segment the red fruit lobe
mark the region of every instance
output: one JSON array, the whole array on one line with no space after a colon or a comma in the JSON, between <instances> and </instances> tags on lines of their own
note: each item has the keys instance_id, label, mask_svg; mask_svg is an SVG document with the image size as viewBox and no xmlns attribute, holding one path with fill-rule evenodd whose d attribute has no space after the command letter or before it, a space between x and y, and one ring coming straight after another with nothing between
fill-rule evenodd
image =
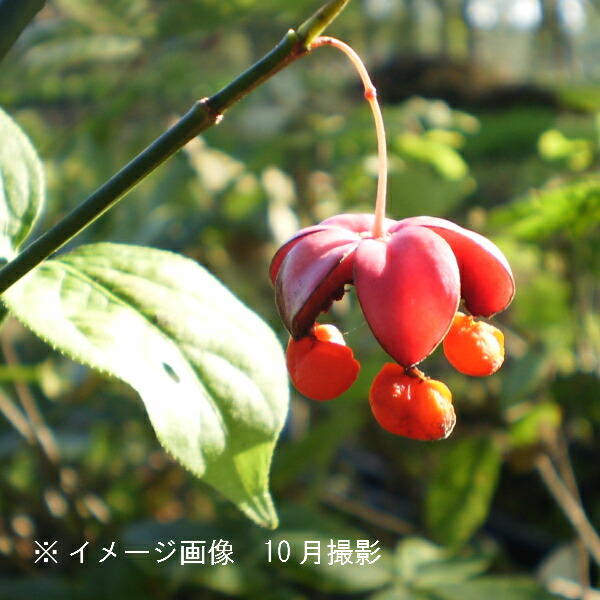
<instances>
[{"instance_id":1,"label":"red fruit lobe","mask_svg":"<svg viewBox=\"0 0 600 600\"><path fill-rule=\"evenodd\" d=\"M446 333L458 308L460 292L460 283L458 267L449 245L438 235L423 227L406 226L387 240L365 239L357 247L355 261L355 284L358 298L367 321L373 333L386 352L402 366L409 367L416 364L428 356L441 341Z\"/></svg>"}]
</instances>

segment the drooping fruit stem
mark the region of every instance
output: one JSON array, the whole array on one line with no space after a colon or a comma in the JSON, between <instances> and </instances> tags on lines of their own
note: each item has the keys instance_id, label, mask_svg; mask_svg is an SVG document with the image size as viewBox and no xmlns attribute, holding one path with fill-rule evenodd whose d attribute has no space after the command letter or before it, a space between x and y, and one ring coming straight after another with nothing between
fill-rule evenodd
<instances>
[{"instance_id":1,"label":"drooping fruit stem","mask_svg":"<svg viewBox=\"0 0 600 600\"><path fill-rule=\"evenodd\" d=\"M372 232L373 238L383 237L387 190L387 148L383 116L377 98L377 93L363 62L356 52L347 44L335 38L327 36L319 36L311 45L311 49L326 45L339 49L351 60L360 75L364 88L365 98L369 103L372 110L376 129L378 152L378 180L375 210L375 217Z\"/></svg>"}]
</instances>

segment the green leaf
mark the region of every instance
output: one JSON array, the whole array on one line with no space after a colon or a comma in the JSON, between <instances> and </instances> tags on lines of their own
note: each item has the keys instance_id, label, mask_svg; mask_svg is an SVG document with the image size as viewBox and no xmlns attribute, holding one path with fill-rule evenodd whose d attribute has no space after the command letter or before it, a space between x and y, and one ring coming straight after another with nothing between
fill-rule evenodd
<instances>
[{"instance_id":1,"label":"green leaf","mask_svg":"<svg viewBox=\"0 0 600 600\"><path fill-rule=\"evenodd\" d=\"M16 2L10 2L6 1L0 2L0 61L2 60L26 27L35 16L44 6L46 0L20 0Z\"/></svg>"},{"instance_id":2,"label":"green leaf","mask_svg":"<svg viewBox=\"0 0 600 600\"><path fill-rule=\"evenodd\" d=\"M419 571L424 565L428 565L443 560L447 554L443 548L425 539L417 537L408 537L400 542L396 549L394 557L396 570L401 581L406 584L413 583L417 580Z\"/></svg>"},{"instance_id":3,"label":"green leaf","mask_svg":"<svg viewBox=\"0 0 600 600\"><path fill-rule=\"evenodd\" d=\"M557 597L544 590L535 580L523 577L486 576L465 583L457 584L442 585L435 589L437 595L444 600L479 600L486 598L508 600L547 600L556 599Z\"/></svg>"},{"instance_id":4,"label":"green leaf","mask_svg":"<svg viewBox=\"0 0 600 600\"><path fill-rule=\"evenodd\" d=\"M35 45L25 56L24 61L25 65L37 68L40 72L49 69L55 70L74 68L90 63L98 62L113 63L125 62L139 56L142 50L142 45L139 39L119 35L97 34L84 37L65 40L53 40Z\"/></svg>"},{"instance_id":5,"label":"green leaf","mask_svg":"<svg viewBox=\"0 0 600 600\"><path fill-rule=\"evenodd\" d=\"M278 521L267 486L272 453L288 409L288 384L282 348L271 329L194 261L161 250L113 244L97 244L82 247L44 263L5 293L4 299L11 312L47 342L73 358L127 382L139 392L160 441L171 454L192 471L232 500L245 514L261 525L274 528Z\"/></svg>"},{"instance_id":6,"label":"green leaf","mask_svg":"<svg viewBox=\"0 0 600 600\"><path fill-rule=\"evenodd\" d=\"M452 557L425 565L419 570L418 577L415 586L421 588L425 588L443 583L448 584L460 583L484 572L490 566L490 559L482 555L475 555L464 557Z\"/></svg>"},{"instance_id":7,"label":"green leaf","mask_svg":"<svg viewBox=\"0 0 600 600\"><path fill-rule=\"evenodd\" d=\"M383 591L377 592L369 596L369 600L431 600L431 596L429 594L411 590L400 585L397 585Z\"/></svg>"},{"instance_id":8,"label":"green leaf","mask_svg":"<svg viewBox=\"0 0 600 600\"><path fill-rule=\"evenodd\" d=\"M320 471L327 471L343 440L351 436L364 422L363 406L353 405L346 403L344 410L344 426L340 427L340 417L338 412L334 410L330 414L322 416L319 421L314 423L302 439L281 449L278 455L277 468L273 475L274 482L277 487L291 485L303 476L307 471L314 474L315 470ZM320 478L313 476L307 488L320 485Z\"/></svg>"},{"instance_id":9,"label":"green leaf","mask_svg":"<svg viewBox=\"0 0 600 600\"><path fill-rule=\"evenodd\" d=\"M36 152L28 138L16 123L0 108L0 259L9 260L14 257L16 250L32 229L43 205L45 192L43 171Z\"/></svg>"},{"instance_id":10,"label":"green leaf","mask_svg":"<svg viewBox=\"0 0 600 600\"><path fill-rule=\"evenodd\" d=\"M527 352L505 370L503 376L501 394L502 406L505 412L524 401L528 401L529 397L551 377L548 371L554 368L554 364L550 363L546 354L535 348ZM556 296L553 296L553 301L556 302Z\"/></svg>"},{"instance_id":11,"label":"green leaf","mask_svg":"<svg viewBox=\"0 0 600 600\"><path fill-rule=\"evenodd\" d=\"M121 7L113 5L108 7L105 3L99 3L92 0L56 0L59 11L63 13L71 20L85 26L94 32L115 32L127 35L132 33L136 25L139 33L146 34L152 31L152 23L155 17L146 0L137 0L133 2L124 3Z\"/></svg>"},{"instance_id":12,"label":"green leaf","mask_svg":"<svg viewBox=\"0 0 600 600\"><path fill-rule=\"evenodd\" d=\"M435 139L429 137L421 136L411 132L406 132L399 136L396 141L396 147L401 156L410 158L430 165L442 177L451 181L458 181L464 179L468 174L468 166L464 160L456 150L450 146Z\"/></svg>"},{"instance_id":13,"label":"green leaf","mask_svg":"<svg viewBox=\"0 0 600 600\"><path fill-rule=\"evenodd\" d=\"M499 449L492 439L481 437L475 437L461 440L452 446L445 452L436 469L426 496L426 520L434 535L445 544L456 547L465 543L487 518L491 501L497 484L501 462L501 455Z\"/></svg>"},{"instance_id":14,"label":"green leaf","mask_svg":"<svg viewBox=\"0 0 600 600\"><path fill-rule=\"evenodd\" d=\"M538 142L538 147L540 154L545 160L552 161L562 160L566 161L569 168L575 171L581 171L588 168L594 159L594 140L582 138L572 139L568 138L560 131L556 129L550 129L541 135Z\"/></svg>"},{"instance_id":15,"label":"green leaf","mask_svg":"<svg viewBox=\"0 0 600 600\"><path fill-rule=\"evenodd\" d=\"M518 447L529 446L541 443L546 439L550 432L557 431L562 421L562 414L561 407L556 403L552 401L547 401L537 404L529 405L528 410L519 416L514 422L510 423L509 434L510 442L513 447Z\"/></svg>"},{"instance_id":16,"label":"green leaf","mask_svg":"<svg viewBox=\"0 0 600 600\"><path fill-rule=\"evenodd\" d=\"M482 573L489 567L491 557L481 554L474 554L466 556L455 556L447 550L425 539L414 537L410 537L401 541L396 548L395 557L395 565L399 580L412 588L427 588L440 582L449 583L459 583Z\"/></svg>"},{"instance_id":17,"label":"green leaf","mask_svg":"<svg viewBox=\"0 0 600 600\"><path fill-rule=\"evenodd\" d=\"M574 182L541 190L521 198L494 212L490 218L490 226L496 228L506 227L511 235L519 239L531 242L544 242L555 236L568 236L577 241L586 236L596 238L597 226L600 219L600 177L587 177Z\"/></svg>"}]
</instances>

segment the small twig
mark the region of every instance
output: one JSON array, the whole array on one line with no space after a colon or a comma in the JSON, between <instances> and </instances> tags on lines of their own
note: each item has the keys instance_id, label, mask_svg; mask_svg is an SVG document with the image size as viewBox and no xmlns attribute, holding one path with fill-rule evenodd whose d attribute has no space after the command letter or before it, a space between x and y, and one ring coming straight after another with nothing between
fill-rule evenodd
<instances>
[{"instance_id":1,"label":"small twig","mask_svg":"<svg viewBox=\"0 0 600 600\"><path fill-rule=\"evenodd\" d=\"M23 381L14 381L14 387L22 407L29 420L28 424L40 447L52 463L58 464L59 460L59 453L56 441L52 432L46 423L43 416L39 410L33 394L29 385ZM1 341L1 347L8 366L19 366L20 362L14 349L10 343L3 337Z\"/></svg>"},{"instance_id":2,"label":"small twig","mask_svg":"<svg viewBox=\"0 0 600 600\"><path fill-rule=\"evenodd\" d=\"M565 598L576 600L600 600L600 593L599 591L587 588L575 582L565 578L559 577L553 577L548 583L548 588L551 593L557 594Z\"/></svg>"},{"instance_id":3,"label":"small twig","mask_svg":"<svg viewBox=\"0 0 600 600\"><path fill-rule=\"evenodd\" d=\"M567 445L564 438L561 434L561 432L557 432L553 440L553 453L557 467L557 469L563 481L577 500L581 503L577 481L569 456Z\"/></svg>"},{"instance_id":4,"label":"small twig","mask_svg":"<svg viewBox=\"0 0 600 600\"><path fill-rule=\"evenodd\" d=\"M47 472L48 479L51 483L50 487L46 488L46 492L55 487L68 501L67 508L68 512L65 516L65 520L70 522L79 532L85 531L85 518L79 513L78 504L81 496L78 490L64 484L64 469L61 464L59 448L53 433L46 423L44 418L37 405L33 392L27 383L20 381L15 381L14 385L22 410L0 389L0 411L14 427L34 448ZM8 366L19 366L19 361L15 350L6 339L0 339L0 344Z\"/></svg>"},{"instance_id":5,"label":"small twig","mask_svg":"<svg viewBox=\"0 0 600 600\"><path fill-rule=\"evenodd\" d=\"M568 488L562 479L549 457L545 454L540 454L536 461L536 467L544 483L582 541L597 565L600 565L600 537L589 520L581 504Z\"/></svg>"},{"instance_id":6,"label":"small twig","mask_svg":"<svg viewBox=\"0 0 600 600\"><path fill-rule=\"evenodd\" d=\"M14 401L6 395L0 387L0 411L19 433L30 443L35 443L36 438L30 423L25 416L19 409Z\"/></svg>"},{"instance_id":7,"label":"small twig","mask_svg":"<svg viewBox=\"0 0 600 600\"><path fill-rule=\"evenodd\" d=\"M341 496L341 495L326 491L320 495L321 500L326 503L347 514L357 517L370 524L397 535L410 535L414 533L414 527L409 523L389 513L372 507L356 499Z\"/></svg>"},{"instance_id":8,"label":"small twig","mask_svg":"<svg viewBox=\"0 0 600 600\"><path fill-rule=\"evenodd\" d=\"M558 471L563 481L580 506L582 502L578 487L577 480L569 455L568 448L565 438L560 429L554 437L554 454ZM579 561L579 577L581 585L585 588L590 588L590 574L589 570L590 560L590 554L582 540L577 540L577 550Z\"/></svg>"}]
</instances>

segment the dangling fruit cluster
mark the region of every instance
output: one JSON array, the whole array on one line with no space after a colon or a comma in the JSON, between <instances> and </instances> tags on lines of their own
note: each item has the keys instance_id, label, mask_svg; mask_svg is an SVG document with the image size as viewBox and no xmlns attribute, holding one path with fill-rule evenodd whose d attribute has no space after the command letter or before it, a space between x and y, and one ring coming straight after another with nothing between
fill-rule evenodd
<instances>
[{"instance_id":1,"label":"dangling fruit cluster","mask_svg":"<svg viewBox=\"0 0 600 600\"><path fill-rule=\"evenodd\" d=\"M383 428L395 434L421 440L445 439L452 430L456 420L450 392L444 384L427 377L415 368L442 342L447 359L461 372L476 376L491 375L501 366L504 356L503 336L496 328L475 318L490 316L507 308L514 295L514 280L508 262L500 250L486 238L444 219L426 216L408 218L396 221L385 217L387 178L387 161L384 125L375 90L362 61L350 47L335 38L319 37L311 43L311 48L328 45L342 50L354 63L363 81L366 98L372 108L378 141L379 171L374 214L341 214L299 231L280 247L271 261L270 278L275 288L276 304L282 320L291 337L287 349L287 366L292 382L301 393L315 400L330 400L344 393L356 380L360 367L339 331L332 326L317 324L317 317L343 296L348 286L353 285L369 328L382 347L395 362L385 364L372 383L369 398L374 417ZM461 302L468 314L457 311Z\"/></svg>"},{"instance_id":2,"label":"dangling fruit cluster","mask_svg":"<svg viewBox=\"0 0 600 600\"><path fill-rule=\"evenodd\" d=\"M415 368L441 343L448 361L459 371L470 376L489 376L499 369L504 359L504 340L500 330L477 317L488 316L505 309L514 295L514 281L507 261L498 248L484 237L442 219L430 217L415 217L398 221L385 218L382 237L372 238L373 217L369 215L338 215L318 225L301 230L280 248L273 258L271 272L279 312L291 335L287 350L287 365L293 385L307 397L321 401L336 398L350 388L358 376L360 366L338 330L333 326L316 323L317 317L343 296L347 285L354 285L367 323L382 347L396 361L385 365L372 383L369 400L374 417L383 428L398 435L420 440L443 440L450 434L456 421L451 394L445 384L425 376ZM467 313L457 310L462 303Z\"/></svg>"}]
</instances>

